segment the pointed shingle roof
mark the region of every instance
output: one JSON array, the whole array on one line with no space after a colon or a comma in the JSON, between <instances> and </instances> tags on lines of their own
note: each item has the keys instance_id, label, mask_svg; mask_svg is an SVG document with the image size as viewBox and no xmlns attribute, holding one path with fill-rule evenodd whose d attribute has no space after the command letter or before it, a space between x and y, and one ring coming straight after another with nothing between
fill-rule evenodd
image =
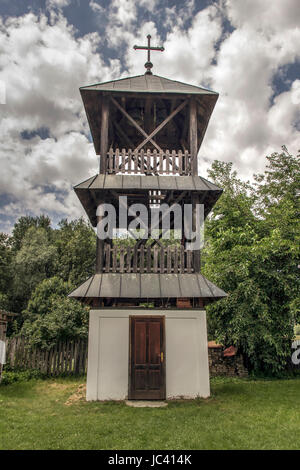
<instances>
[{"instance_id":1,"label":"pointed shingle roof","mask_svg":"<svg viewBox=\"0 0 300 470\"><path fill-rule=\"evenodd\" d=\"M170 93L182 94L211 95L217 95L219 94L206 88L188 84L155 75L147 75L143 74L138 76L130 77L82 87L79 90L95 90L102 91L125 92Z\"/></svg>"}]
</instances>

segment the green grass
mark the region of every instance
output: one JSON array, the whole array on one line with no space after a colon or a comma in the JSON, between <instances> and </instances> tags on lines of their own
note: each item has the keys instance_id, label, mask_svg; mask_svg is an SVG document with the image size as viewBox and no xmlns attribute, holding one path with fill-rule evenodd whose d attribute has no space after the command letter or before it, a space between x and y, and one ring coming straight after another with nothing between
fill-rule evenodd
<instances>
[{"instance_id":1,"label":"green grass","mask_svg":"<svg viewBox=\"0 0 300 470\"><path fill-rule=\"evenodd\" d=\"M123 402L107 403L78 401L69 406L64 405L66 401L84 379L74 379L63 378L54 380L30 380L0 387L0 449L246 449L300 449L300 379L280 380L212 379L212 397L206 400L182 401L172 402L165 408L137 408L127 407Z\"/></svg>"}]
</instances>

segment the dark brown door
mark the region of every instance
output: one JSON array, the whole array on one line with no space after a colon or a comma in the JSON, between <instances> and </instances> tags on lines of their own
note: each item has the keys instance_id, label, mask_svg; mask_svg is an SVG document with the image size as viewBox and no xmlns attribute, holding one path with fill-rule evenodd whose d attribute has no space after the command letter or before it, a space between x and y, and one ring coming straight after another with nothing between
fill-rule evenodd
<instances>
[{"instance_id":1,"label":"dark brown door","mask_svg":"<svg viewBox=\"0 0 300 470\"><path fill-rule=\"evenodd\" d=\"M164 317L142 317L132 316L130 319L130 353L129 376L129 399L165 399L165 364Z\"/></svg>"}]
</instances>

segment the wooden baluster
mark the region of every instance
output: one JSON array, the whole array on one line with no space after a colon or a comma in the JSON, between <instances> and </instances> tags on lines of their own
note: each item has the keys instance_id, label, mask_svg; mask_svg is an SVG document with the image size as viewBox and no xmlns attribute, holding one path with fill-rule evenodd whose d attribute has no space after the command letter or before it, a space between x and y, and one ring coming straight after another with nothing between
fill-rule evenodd
<instances>
[{"instance_id":1,"label":"wooden baluster","mask_svg":"<svg viewBox=\"0 0 300 470\"><path fill-rule=\"evenodd\" d=\"M140 248L140 273L144 273L144 244L142 244Z\"/></svg>"},{"instance_id":2,"label":"wooden baluster","mask_svg":"<svg viewBox=\"0 0 300 470\"><path fill-rule=\"evenodd\" d=\"M120 273L123 273L124 271L124 247L120 247Z\"/></svg>"},{"instance_id":3,"label":"wooden baluster","mask_svg":"<svg viewBox=\"0 0 300 470\"><path fill-rule=\"evenodd\" d=\"M185 152L185 174L187 175L191 174L191 161L190 156L187 150Z\"/></svg>"},{"instance_id":4,"label":"wooden baluster","mask_svg":"<svg viewBox=\"0 0 300 470\"><path fill-rule=\"evenodd\" d=\"M178 163L179 171L179 175L183 175L183 155L181 150L179 150L178 153Z\"/></svg>"},{"instance_id":5,"label":"wooden baluster","mask_svg":"<svg viewBox=\"0 0 300 470\"><path fill-rule=\"evenodd\" d=\"M115 152L115 174L119 173L120 170L119 165L119 149L117 148Z\"/></svg>"},{"instance_id":6,"label":"wooden baluster","mask_svg":"<svg viewBox=\"0 0 300 470\"><path fill-rule=\"evenodd\" d=\"M105 271L107 274L110 270L110 258L111 248L109 244L106 244L105 249Z\"/></svg>"},{"instance_id":7,"label":"wooden baluster","mask_svg":"<svg viewBox=\"0 0 300 470\"><path fill-rule=\"evenodd\" d=\"M191 250L187 250L187 272L190 273L191 273L191 254L192 254Z\"/></svg>"},{"instance_id":8,"label":"wooden baluster","mask_svg":"<svg viewBox=\"0 0 300 470\"><path fill-rule=\"evenodd\" d=\"M167 248L167 273L171 273L171 257L172 255L171 248L169 245Z\"/></svg>"},{"instance_id":9,"label":"wooden baluster","mask_svg":"<svg viewBox=\"0 0 300 470\"><path fill-rule=\"evenodd\" d=\"M158 172L159 174L163 174L164 173L163 164L163 153L161 150L159 153L159 168Z\"/></svg>"},{"instance_id":10,"label":"wooden baluster","mask_svg":"<svg viewBox=\"0 0 300 470\"><path fill-rule=\"evenodd\" d=\"M175 176L176 172L176 154L175 150L172 150L172 172Z\"/></svg>"},{"instance_id":11,"label":"wooden baluster","mask_svg":"<svg viewBox=\"0 0 300 470\"><path fill-rule=\"evenodd\" d=\"M123 147L121 157L121 173L125 173L125 163L126 155L126 151Z\"/></svg>"},{"instance_id":12,"label":"wooden baluster","mask_svg":"<svg viewBox=\"0 0 300 470\"><path fill-rule=\"evenodd\" d=\"M152 272L152 261L151 246L148 246L147 249L147 272Z\"/></svg>"},{"instance_id":13,"label":"wooden baluster","mask_svg":"<svg viewBox=\"0 0 300 470\"><path fill-rule=\"evenodd\" d=\"M138 172L138 151L135 151L134 154L134 173L137 174Z\"/></svg>"},{"instance_id":14,"label":"wooden baluster","mask_svg":"<svg viewBox=\"0 0 300 470\"><path fill-rule=\"evenodd\" d=\"M129 174L132 173L132 157L133 157L132 153L132 149L128 149L128 166L127 171Z\"/></svg>"},{"instance_id":15,"label":"wooden baluster","mask_svg":"<svg viewBox=\"0 0 300 470\"><path fill-rule=\"evenodd\" d=\"M169 150L166 150L166 174L169 175L170 171L170 154Z\"/></svg>"},{"instance_id":16,"label":"wooden baluster","mask_svg":"<svg viewBox=\"0 0 300 470\"><path fill-rule=\"evenodd\" d=\"M160 252L160 273L164 273L165 269L165 251L164 247L161 247Z\"/></svg>"},{"instance_id":17,"label":"wooden baluster","mask_svg":"<svg viewBox=\"0 0 300 470\"><path fill-rule=\"evenodd\" d=\"M148 149L147 152L146 156L147 160L147 173L148 175L151 174L151 156L150 149Z\"/></svg>"},{"instance_id":18,"label":"wooden baluster","mask_svg":"<svg viewBox=\"0 0 300 470\"><path fill-rule=\"evenodd\" d=\"M114 149L110 148L108 154L108 171L110 174L114 173L113 155L113 150Z\"/></svg>"},{"instance_id":19,"label":"wooden baluster","mask_svg":"<svg viewBox=\"0 0 300 470\"><path fill-rule=\"evenodd\" d=\"M180 247L180 272L183 273L185 272L184 259L184 247L182 244Z\"/></svg>"},{"instance_id":20,"label":"wooden baluster","mask_svg":"<svg viewBox=\"0 0 300 470\"><path fill-rule=\"evenodd\" d=\"M112 272L115 273L117 272L117 246L113 246L113 258L112 262L113 260Z\"/></svg>"},{"instance_id":21,"label":"wooden baluster","mask_svg":"<svg viewBox=\"0 0 300 470\"><path fill-rule=\"evenodd\" d=\"M144 149L141 149L139 156L140 154L140 170L143 175L145 172L145 160Z\"/></svg>"},{"instance_id":22,"label":"wooden baluster","mask_svg":"<svg viewBox=\"0 0 300 470\"><path fill-rule=\"evenodd\" d=\"M156 246L154 246L153 255L154 253L153 266L153 272L156 273L158 272L158 247Z\"/></svg>"},{"instance_id":23,"label":"wooden baluster","mask_svg":"<svg viewBox=\"0 0 300 470\"><path fill-rule=\"evenodd\" d=\"M137 273L137 272L138 250L137 245L134 246L133 257L133 272L136 273Z\"/></svg>"},{"instance_id":24,"label":"wooden baluster","mask_svg":"<svg viewBox=\"0 0 300 470\"><path fill-rule=\"evenodd\" d=\"M174 273L178 273L178 251L177 246L175 246L174 253Z\"/></svg>"},{"instance_id":25,"label":"wooden baluster","mask_svg":"<svg viewBox=\"0 0 300 470\"><path fill-rule=\"evenodd\" d=\"M131 271L131 255L132 249L129 245L127 248L127 272L130 273Z\"/></svg>"},{"instance_id":26,"label":"wooden baluster","mask_svg":"<svg viewBox=\"0 0 300 470\"><path fill-rule=\"evenodd\" d=\"M153 154L153 174L156 175L157 173L157 151L158 150L154 149Z\"/></svg>"}]
</instances>

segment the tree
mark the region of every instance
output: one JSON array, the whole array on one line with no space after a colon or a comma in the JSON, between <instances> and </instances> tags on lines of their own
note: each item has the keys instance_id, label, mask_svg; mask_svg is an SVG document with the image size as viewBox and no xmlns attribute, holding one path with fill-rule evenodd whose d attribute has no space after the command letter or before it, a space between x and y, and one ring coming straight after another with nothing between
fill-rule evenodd
<instances>
[{"instance_id":1,"label":"tree","mask_svg":"<svg viewBox=\"0 0 300 470\"><path fill-rule=\"evenodd\" d=\"M73 340L87 338L88 332L88 308L76 301L66 298L71 289L70 283L65 282L57 277L43 280L35 289L28 303L27 309L23 312L25 320L20 333L26 337L28 344L46 349L49 349L60 341Z\"/></svg>"},{"instance_id":2,"label":"tree","mask_svg":"<svg viewBox=\"0 0 300 470\"><path fill-rule=\"evenodd\" d=\"M21 250L22 243L28 229L33 227L37 228L41 228L45 229L48 234L51 230L51 221L49 217L42 214L42 215L36 217L28 216L21 216L15 224L12 234L12 246L15 251Z\"/></svg>"},{"instance_id":3,"label":"tree","mask_svg":"<svg viewBox=\"0 0 300 470\"><path fill-rule=\"evenodd\" d=\"M207 239L204 256L205 262L205 275L229 294L227 298L208 307L210 332L226 345L234 344L239 348L253 369L275 374L283 370L290 352L295 320L295 304L299 287L296 268L299 255L299 227L293 215L293 205L290 199L291 187L299 176L299 166L294 166L294 158L292 164L296 170L292 172L288 172L291 162L284 153L275 157L274 153L269 159L265 175L255 179L261 186L256 188L239 180L231 165L215 161L209 173L210 178L224 189L224 193L216 205L211 219L206 226ZM281 173L286 168L290 184L286 184L288 178L281 178L281 186L278 180L278 174L275 170L280 163ZM274 198L275 186L278 197ZM291 211L282 211L289 206ZM272 194L267 199L265 194ZM269 184L269 192L265 187Z\"/></svg>"},{"instance_id":4,"label":"tree","mask_svg":"<svg viewBox=\"0 0 300 470\"><path fill-rule=\"evenodd\" d=\"M12 278L11 261L12 256L11 251L11 238L6 234L0 232L0 270L1 274L0 279L0 308L8 308L8 302L9 304L8 297L9 291Z\"/></svg>"},{"instance_id":5,"label":"tree","mask_svg":"<svg viewBox=\"0 0 300 470\"><path fill-rule=\"evenodd\" d=\"M73 287L77 286L94 273L95 267L96 239L96 235L92 227L81 218L70 222L63 220L59 223L59 229L54 232L54 244L57 250L58 258L57 256L56 274L64 280L70 282Z\"/></svg>"},{"instance_id":6,"label":"tree","mask_svg":"<svg viewBox=\"0 0 300 470\"><path fill-rule=\"evenodd\" d=\"M19 309L19 311L26 307L26 305L31 293L40 282L53 274L57 256L57 250L49 241L46 229L42 228L36 228L35 226L28 228L23 238L21 248L16 254L13 261L15 273L14 278L14 290Z\"/></svg>"}]
</instances>

